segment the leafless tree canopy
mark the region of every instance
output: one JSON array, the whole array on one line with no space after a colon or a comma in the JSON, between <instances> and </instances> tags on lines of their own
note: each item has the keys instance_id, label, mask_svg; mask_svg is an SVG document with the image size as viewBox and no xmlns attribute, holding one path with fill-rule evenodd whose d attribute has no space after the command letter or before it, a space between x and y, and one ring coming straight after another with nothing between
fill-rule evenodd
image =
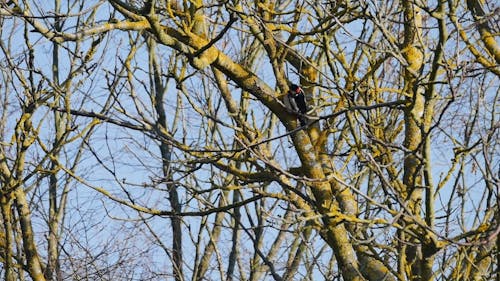
<instances>
[{"instance_id":1,"label":"leafless tree canopy","mask_svg":"<svg viewBox=\"0 0 500 281\"><path fill-rule=\"evenodd\" d=\"M0 270L4 280L462 280L499 280L500 126L500 7L496 1L465 0L433 1L324 1L78 0L0 0L0 222ZM287 107L287 94L293 83L302 86L310 110L305 116Z\"/></svg>"}]
</instances>

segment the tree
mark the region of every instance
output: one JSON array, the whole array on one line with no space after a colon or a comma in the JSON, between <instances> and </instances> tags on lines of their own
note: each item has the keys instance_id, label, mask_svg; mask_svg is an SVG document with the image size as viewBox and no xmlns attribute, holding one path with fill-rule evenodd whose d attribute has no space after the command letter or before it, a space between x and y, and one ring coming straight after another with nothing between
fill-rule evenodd
<instances>
[{"instance_id":1,"label":"tree","mask_svg":"<svg viewBox=\"0 0 500 281\"><path fill-rule=\"evenodd\" d=\"M40 92L17 119L12 128L2 126L2 216L4 227L2 258L6 277L13 276L17 264L22 265L33 280L61 278L77 271L61 264L60 252L73 245L61 245L63 214L73 210L58 207L72 194L69 189L59 193L58 174L101 198L103 204L90 204L126 230L119 237L140 237L149 242L139 258L159 257L146 267L132 260L134 276L156 279L172 276L176 280L292 279L371 280L494 279L499 263L498 183L499 171L498 141L499 117L496 111L499 89L498 7L493 3L448 1L429 2L413 1L357 1L353 2L321 1L110 1L82 2L45 8L35 1L12 1L1 6L4 18L13 28L22 21L28 59L23 60L34 79L19 79L24 68L12 56L13 47L4 44L5 81L12 85L6 93L24 88L26 93ZM38 202L29 205L23 199L29 194L45 197L41 184L26 188L31 177L49 176L47 254L35 250L39 233L33 233L29 211L36 214ZM291 83L300 84L313 111L307 128L301 127L294 113L287 110L283 101ZM53 115L54 132L53 147L42 145L32 124L43 111ZM51 43L53 74L49 75L38 54L42 48L31 41ZM42 158L29 167L49 165L47 171L18 165L28 147ZM23 105L28 97L5 95L3 116L7 116L12 99ZM23 246L26 261L14 257L13 245ZM65 147L78 141L78 154L62 153ZM59 66L69 64L66 81L61 83ZM15 151L7 153L10 135L15 135ZM69 62L57 61L60 49L64 49ZM19 222L8 210L17 205ZM77 76L90 81L73 82ZM17 232L24 240L16 243ZM84 164L95 173L87 173ZM108 272L119 272L119 266Z\"/></svg>"},{"instance_id":2,"label":"tree","mask_svg":"<svg viewBox=\"0 0 500 281\"><path fill-rule=\"evenodd\" d=\"M1 141L0 150L2 225L1 255L3 276L5 280L26 280L26 275L32 280L61 280L67 277L69 272L79 272L71 266L79 263L79 252L85 252L87 270L91 271L91 260L100 260L92 250L104 247L101 241L86 242L81 239L92 230L79 224L78 216L87 221L92 210L67 209L68 204L74 207L70 195L75 187L74 175L81 160L88 151L85 146L98 122L87 118L79 118L68 113L50 109L62 107L73 99L74 92L79 97L85 96L81 101L85 104L90 97L88 93L95 84L84 81L91 77L91 70L100 64L100 59L94 56L102 41L102 37L95 37L89 45L74 42L67 44L39 40L40 35L33 35L30 25L18 16L21 10L16 1L9 5L2 3L1 61L2 119L0 130ZM43 19L59 33L65 24L77 22L85 23L84 18L74 17L70 19L49 16ZM54 1L53 12L61 15L61 1ZM63 248L65 241L73 241L70 246ZM25 3L25 10L32 9ZM79 108L77 104L73 104L75 109Z\"/></svg>"}]
</instances>

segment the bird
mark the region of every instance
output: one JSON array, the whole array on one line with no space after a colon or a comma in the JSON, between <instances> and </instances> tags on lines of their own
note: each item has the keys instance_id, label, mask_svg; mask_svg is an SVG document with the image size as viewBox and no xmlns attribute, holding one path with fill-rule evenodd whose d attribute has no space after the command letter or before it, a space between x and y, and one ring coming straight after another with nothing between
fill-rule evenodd
<instances>
[{"instance_id":1,"label":"bird","mask_svg":"<svg viewBox=\"0 0 500 281\"><path fill-rule=\"evenodd\" d=\"M306 115L308 111L308 107L305 98L304 92L301 87L295 84L291 84L288 94L288 98L290 105L292 111L297 114L300 122L301 126L303 126L307 125L307 120L308 120Z\"/></svg>"}]
</instances>

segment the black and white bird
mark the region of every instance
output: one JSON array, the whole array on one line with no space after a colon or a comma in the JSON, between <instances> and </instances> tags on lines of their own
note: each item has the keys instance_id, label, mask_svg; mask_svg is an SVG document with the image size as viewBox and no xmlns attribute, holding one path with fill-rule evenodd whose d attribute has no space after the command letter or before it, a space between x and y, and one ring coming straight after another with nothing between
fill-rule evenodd
<instances>
[{"instance_id":1,"label":"black and white bird","mask_svg":"<svg viewBox=\"0 0 500 281\"><path fill-rule=\"evenodd\" d=\"M297 114L300 122L301 126L303 126L307 125L308 121L306 114L307 114L308 110L307 104L305 98L304 92L301 87L293 83L290 87L288 94L288 99L290 106L291 110Z\"/></svg>"}]
</instances>

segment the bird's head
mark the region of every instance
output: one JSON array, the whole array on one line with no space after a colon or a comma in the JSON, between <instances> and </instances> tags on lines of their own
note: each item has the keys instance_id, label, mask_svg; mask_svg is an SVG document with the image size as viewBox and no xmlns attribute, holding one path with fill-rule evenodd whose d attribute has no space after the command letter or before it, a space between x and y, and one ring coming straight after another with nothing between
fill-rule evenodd
<instances>
[{"instance_id":1,"label":"bird's head","mask_svg":"<svg viewBox=\"0 0 500 281\"><path fill-rule=\"evenodd\" d=\"M295 84L291 84L289 92L294 95L298 95L302 90L301 87Z\"/></svg>"}]
</instances>

